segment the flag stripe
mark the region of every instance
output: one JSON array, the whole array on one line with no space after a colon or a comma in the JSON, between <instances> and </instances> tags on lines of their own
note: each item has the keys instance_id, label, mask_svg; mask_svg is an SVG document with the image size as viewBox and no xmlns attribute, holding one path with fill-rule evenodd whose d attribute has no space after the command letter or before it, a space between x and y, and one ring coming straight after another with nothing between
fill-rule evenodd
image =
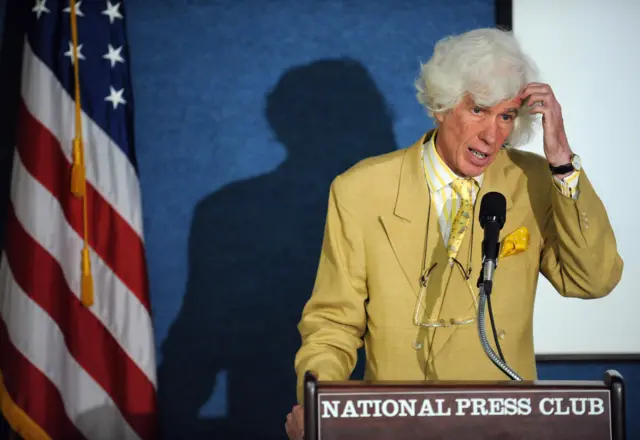
<instances>
[{"instance_id":1,"label":"flag stripe","mask_svg":"<svg viewBox=\"0 0 640 440\"><path fill-rule=\"evenodd\" d=\"M131 228L93 188L89 183L87 189L89 229L89 244L146 308L150 309L145 272L143 243ZM24 165L31 175L35 176L60 203L64 209L65 218L79 235L83 236L82 201L71 194L69 180L60 176L71 176L71 163L63 156L59 141L29 113L25 107L21 105L20 118L20 126L18 138L18 150ZM78 253L74 261L80 261ZM112 245L117 242L117 246Z\"/></svg>"},{"instance_id":2,"label":"flag stripe","mask_svg":"<svg viewBox=\"0 0 640 440\"><path fill-rule=\"evenodd\" d=\"M82 120L86 164L87 168L87 179L95 189L131 227L142 241L143 239L143 222L140 208L141 204L140 187L136 172L128 158L106 133L83 111ZM53 73L33 52L28 40L26 38L23 59L23 77L30 80L22 82L22 97L30 113L48 129L59 142L68 163L72 162L72 142L75 136L75 105L73 100L62 87Z\"/></svg>"},{"instance_id":3,"label":"flag stripe","mask_svg":"<svg viewBox=\"0 0 640 440\"><path fill-rule=\"evenodd\" d=\"M70 260L76 263L82 247L82 239L69 226L65 221L58 202L38 181L34 179L22 165L19 155L14 155L14 161L11 212L17 219L30 238L36 241L58 264L64 276L66 284L75 297L80 299L80 285L81 269L79 264L64 264ZM95 290L95 303L91 308L85 309L101 322L143 372L151 383L155 385L155 352L150 348L153 344L153 337L151 317L145 307L139 303L134 295L130 294L96 254L90 251L95 286L104 286ZM18 194L31 194L31 199L22 198ZM6 245L23 246L14 240Z\"/></svg>"},{"instance_id":4,"label":"flag stripe","mask_svg":"<svg viewBox=\"0 0 640 440\"><path fill-rule=\"evenodd\" d=\"M124 418L134 425L144 420L137 418L137 414L148 414L152 412L153 404L151 397L154 391L151 384L122 351L120 347L93 316L68 289L59 266L36 242L32 240L20 226L16 218L9 214L8 232L14 237L20 239L20 248L14 248L11 244L7 246L6 253L16 282L25 293L43 309L58 326L67 343L69 351L80 365L109 395L124 414ZM140 434L150 431L146 425L134 426ZM36 266L38 270L38 277L29 276ZM93 341L88 344L84 340Z\"/></svg>"},{"instance_id":5,"label":"flag stripe","mask_svg":"<svg viewBox=\"0 0 640 440\"><path fill-rule=\"evenodd\" d=\"M59 392L43 373L33 366L12 344L4 321L0 320L0 339L3 343L4 350L0 359L0 366L4 376L11 379L3 382L7 392L15 404L35 423L41 428L53 439L62 438L62 433L67 440L82 440L86 439L69 418L65 411L64 402ZM29 438L26 432L22 432L22 437ZM10 424L16 422L7 417ZM38 398L30 398L35 395Z\"/></svg>"},{"instance_id":6,"label":"flag stripe","mask_svg":"<svg viewBox=\"0 0 640 440\"><path fill-rule=\"evenodd\" d=\"M58 326L67 344L70 353L80 365L102 388L118 406L124 417L144 439L149 432L149 427L144 425L145 420L137 415L152 414L154 401L150 398L154 395L153 386L95 317L85 308L77 297L69 290L60 267L54 259L26 233L10 209L7 227L8 232L20 242L19 247L9 243L6 247L6 255L11 267L15 281L26 294L41 307ZM38 277L30 276L36 267L38 271Z\"/></svg>"},{"instance_id":7,"label":"flag stripe","mask_svg":"<svg viewBox=\"0 0 640 440\"><path fill-rule=\"evenodd\" d=\"M92 376L83 368L69 352L65 342L65 336L57 325L46 312L18 285L13 277L13 262L9 263L4 253L0 264L0 274L4 280L3 290L4 294L1 313L6 324L9 336L13 344L32 365L44 373L62 395L66 412L79 430L87 437L93 439L111 438L134 439L139 438L124 419L111 398L96 382ZM91 328L85 337L85 329L78 325L74 328L76 335L92 342L83 346L97 344L99 340L91 339ZM48 287L42 296L52 296L51 303L64 302L64 293L54 296L48 294ZM38 395L26 395L21 390L20 395L29 401L37 399ZM24 322L29 323L29 332L25 331ZM13 316L21 316L22 320L8 319ZM39 278L44 275L44 269L39 269ZM41 263L40 258L33 258L34 262ZM74 326L75 322L69 321L69 326Z\"/></svg>"}]
</instances>

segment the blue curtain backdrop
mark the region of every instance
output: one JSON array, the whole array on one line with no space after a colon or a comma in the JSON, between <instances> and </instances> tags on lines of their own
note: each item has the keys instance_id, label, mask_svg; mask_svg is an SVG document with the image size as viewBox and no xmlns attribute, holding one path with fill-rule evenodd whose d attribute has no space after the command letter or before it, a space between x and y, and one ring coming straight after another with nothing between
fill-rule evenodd
<instances>
[{"instance_id":1,"label":"blue curtain backdrop","mask_svg":"<svg viewBox=\"0 0 640 440\"><path fill-rule=\"evenodd\" d=\"M420 63L431 55L433 44L444 35L495 24L494 0L379 0L375 1L299 0L135 0L126 3L136 110L136 137L142 189L146 242L158 356L161 423L166 438L284 438L284 417L295 401L293 357L299 343L296 325L303 305L311 291L318 259L330 182L334 176L362 158L408 146L432 125L416 101L413 83ZM605 369L616 368L627 378L629 414L638 413L640 395L638 363L604 362L540 363L540 376L546 379L601 379ZM6 199L14 114L16 70L14 54L6 43L3 54L2 82L0 152L2 202ZM640 422L629 419L630 438L639 438ZM0 0L2 15L7 0Z\"/></svg>"}]
</instances>

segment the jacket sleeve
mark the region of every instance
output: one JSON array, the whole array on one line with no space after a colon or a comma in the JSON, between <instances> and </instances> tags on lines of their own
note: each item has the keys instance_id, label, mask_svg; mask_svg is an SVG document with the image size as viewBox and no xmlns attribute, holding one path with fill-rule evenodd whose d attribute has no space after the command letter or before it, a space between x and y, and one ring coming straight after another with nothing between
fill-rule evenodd
<instances>
[{"instance_id":1,"label":"jacket sleeve","mask_svg":"<svg viewBox=\"0 0 640 440\"><path fill-rule=\"evenodd\" d=\"M312 294L305 306L298 327L301 337L301 346L295 357L295 366L297 377L297 396L299 404L303 402L303 384L305 371L313 371L322 380L348 380L355 366L357 359L357 351L362 345L362 337L366 327L365 303L367 295L362 232L355 218L343 204L338 177L331 185L325 229L318 270Z\"/></svg>"},{"instance_id":2,"label":"jacket sleeve","mask_svg":"<svg viewBox=\"0 0 640 440\"><path fill-rule=\"evenodd\" d=\"M543 231L543 243L541 259L541 272L547 278L560 294L567 297L587 298L596 298L608 295L620 281L623 267L623 262L617 250L616 239L605 208L583 169L579 178L579 196L575 199L562 194L555 184L549 184L549 203Z\"/></svg>"}]
</instances>

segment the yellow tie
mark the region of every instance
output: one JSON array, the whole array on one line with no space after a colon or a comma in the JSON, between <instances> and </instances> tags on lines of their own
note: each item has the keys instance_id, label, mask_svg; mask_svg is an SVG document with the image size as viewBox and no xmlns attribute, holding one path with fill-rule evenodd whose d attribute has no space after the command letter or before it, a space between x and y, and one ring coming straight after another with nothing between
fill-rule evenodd
<instances>
[{"instance_id":1,"label":"yellow tie","mask_svg":"<svg viewBox=\"0 0 640 440\"><path fill-rule=\"evenodd\" d=\"M464 236L465 231L470 223L472 214L472 197L471 192L473 183L473 179L464 179L460 178L453 181L451 185L454 190L460 199L461 203L453 221L447 247L447 252L450 260L456 257Z\"/></svg>"}]
</instances>

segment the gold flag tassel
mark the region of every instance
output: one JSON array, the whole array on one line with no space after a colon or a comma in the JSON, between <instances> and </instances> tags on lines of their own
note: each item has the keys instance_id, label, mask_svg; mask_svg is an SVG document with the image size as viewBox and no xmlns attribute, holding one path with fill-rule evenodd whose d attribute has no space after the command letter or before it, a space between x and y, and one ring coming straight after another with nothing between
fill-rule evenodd
<instances>
[{"instance_id":1,"label":"gold flag tassel","mask_svg":"<svg viewBox=\"0 0 640 440\"><path fill-rule=\"evenodd\" d=\"M85 177L84 162L82 156L82 139L77 137L73 141L72 158L73 160L71 174L71 190L74 195L78 197L84 197L85 193Z\"/></svg>"},{"instance_id":2,"label":"gold flag tassel","mask_svg":"<svg viewBox=\"0 0 640 440\"><path fill-rule=\"evenodd\" d=\"M75 0L70 0L70 10L73 52L74 77L75 81L75 137L73 140L73 160L71 172L71 190L74 195L82 198L83 220L83 234L84 244L81 254L81 269L82 273L81 286L81 301L85 307L89 307L93 305L94 301L93 280L91 270L88 240L89 231L88 224L86 189L86 169L85 154L82 135L82 126L80 92L77 21Z\"/></svg>"}]
</instances>

